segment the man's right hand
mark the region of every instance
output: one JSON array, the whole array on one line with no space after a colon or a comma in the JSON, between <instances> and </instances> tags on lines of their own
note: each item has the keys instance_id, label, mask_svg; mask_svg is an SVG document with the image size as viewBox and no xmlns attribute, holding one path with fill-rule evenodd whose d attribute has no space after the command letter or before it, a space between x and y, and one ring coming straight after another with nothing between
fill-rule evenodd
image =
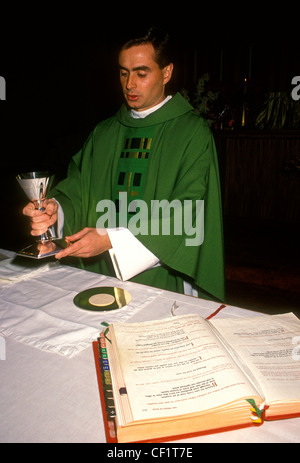
<instances>
[{"instance_id":1,"label":"man's right hand","mask_svg":"<svg viewBox=\"0 0 300 463\"><path fill-rule=\"evenodd\" d=\"M58 203L53 199L45 199L42 205L45 211L43 212L35 208L34 204L31 202L26 205L23 210L23 215L30 217L31 227L31 235L38 236L46 232L48 228L55 224L57 220L58 216Z\"/></svg>"}]
</instances>

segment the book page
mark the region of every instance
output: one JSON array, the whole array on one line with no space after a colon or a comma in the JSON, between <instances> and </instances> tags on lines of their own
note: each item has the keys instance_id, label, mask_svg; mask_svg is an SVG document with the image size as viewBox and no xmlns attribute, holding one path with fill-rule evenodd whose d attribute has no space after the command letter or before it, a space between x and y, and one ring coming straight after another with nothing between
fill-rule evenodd
<instances>
[{"instance_id":1,"label":"book page","mask_svg":"<svg viewBox=\"0 0 300 463\"><path fill-rule=\"evenodd\" d=\"M217 407L243 397L256 397L258 393L239 368L235 364L232 358L211 330L207 321L197 315L184 315L157 321L138 323L117 323L113 325L121 365L134 420L139 420L191 413Z\"/></svg>"},{"instance_id":2,"label":"book page","mask_svg":"<svg viewBox=\"0 0 300 463\"><path fill-rule=\"evenodd\" d=\"M300 320L293 314L282 314L284 315L263 316L240 319L218 319L210 321L231 347L233 348L255 376L266 399L267 404L276 401L300 400Z\"/></svg>"}]
</instances>

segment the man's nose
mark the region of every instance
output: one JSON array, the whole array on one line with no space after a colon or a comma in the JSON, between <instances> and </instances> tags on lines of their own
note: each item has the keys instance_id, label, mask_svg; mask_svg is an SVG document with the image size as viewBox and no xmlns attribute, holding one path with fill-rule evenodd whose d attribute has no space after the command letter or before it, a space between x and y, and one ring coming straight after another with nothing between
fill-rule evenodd
<instances>
[{"instance_id":1,"label":"man's nose","mask_svg":"<svg viewBox=\"0 0 300 463\"><path fill-rule=\"evenodd\" d=\"M129 74L128 77L126 85L126 87L128 90L132 89L136 87L136 80L134 76L135 75Z\"/></svg>"}]
</instances>

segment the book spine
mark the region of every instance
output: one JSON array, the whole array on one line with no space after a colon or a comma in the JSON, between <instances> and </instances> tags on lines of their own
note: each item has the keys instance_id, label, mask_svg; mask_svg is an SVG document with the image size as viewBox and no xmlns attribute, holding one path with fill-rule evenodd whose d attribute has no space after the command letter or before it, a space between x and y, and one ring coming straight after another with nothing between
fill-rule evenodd
<instances>
[{"instance_id":1,"label":"book spine","mask_svg":"<svg viewBox=\"0 0 300 463\"><path fill-rule=\"evenodd\" d=\"M97 341L93 343L94 354L99 388L100 397L105 428L106 437L107 443L117 443L117 439L115 421L116 414L113 395L111 378L104 335L101 334Z\"/></svg>"},{"instance_id":2,"label":"book spine","mask_svg":"<svg viewBox=\"0 0 300 463\"><path fill-rule=\"evenodd\" d=\"M108 358L104 333L101 333L98 339L98 347L100 367L102 379L104 394L107 416L111 419L115 419L116 415L114 400L113 394L112 383Z\"/></svg>"}]
</instances>

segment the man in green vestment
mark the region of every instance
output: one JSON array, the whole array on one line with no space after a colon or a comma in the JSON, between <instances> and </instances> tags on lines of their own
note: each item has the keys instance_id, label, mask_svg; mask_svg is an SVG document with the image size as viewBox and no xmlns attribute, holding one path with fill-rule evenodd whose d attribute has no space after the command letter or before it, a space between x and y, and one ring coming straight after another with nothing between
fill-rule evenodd
<instances>
[{"instance_id":1,"label":"man in green vestment","mask_svg":"<svg viewBox=\"0 0 300 463\"><path fill-rule=\"evenodd\" d=\"M173 65L167 53L167 36L161 36L152 29L143 38L130 41L123 46L119 54L120 80L126 103L121 108L116 115L99 123L90 135L82 148L71 160L66 179L60 182L51 193L51 199L45 201L45 213L35 210L30 202L22 212L31 217L32 235L40 235L50 226L56 224L69 245L55 257L60 259L70 256L75 257L85 269L156 287L216 300L224 300L224 272L222 219L217 156L212 135L205 121L195 113L190 105L179 93L166 97L165 89L172 76Z\"/></svg>"}]
</instances>

